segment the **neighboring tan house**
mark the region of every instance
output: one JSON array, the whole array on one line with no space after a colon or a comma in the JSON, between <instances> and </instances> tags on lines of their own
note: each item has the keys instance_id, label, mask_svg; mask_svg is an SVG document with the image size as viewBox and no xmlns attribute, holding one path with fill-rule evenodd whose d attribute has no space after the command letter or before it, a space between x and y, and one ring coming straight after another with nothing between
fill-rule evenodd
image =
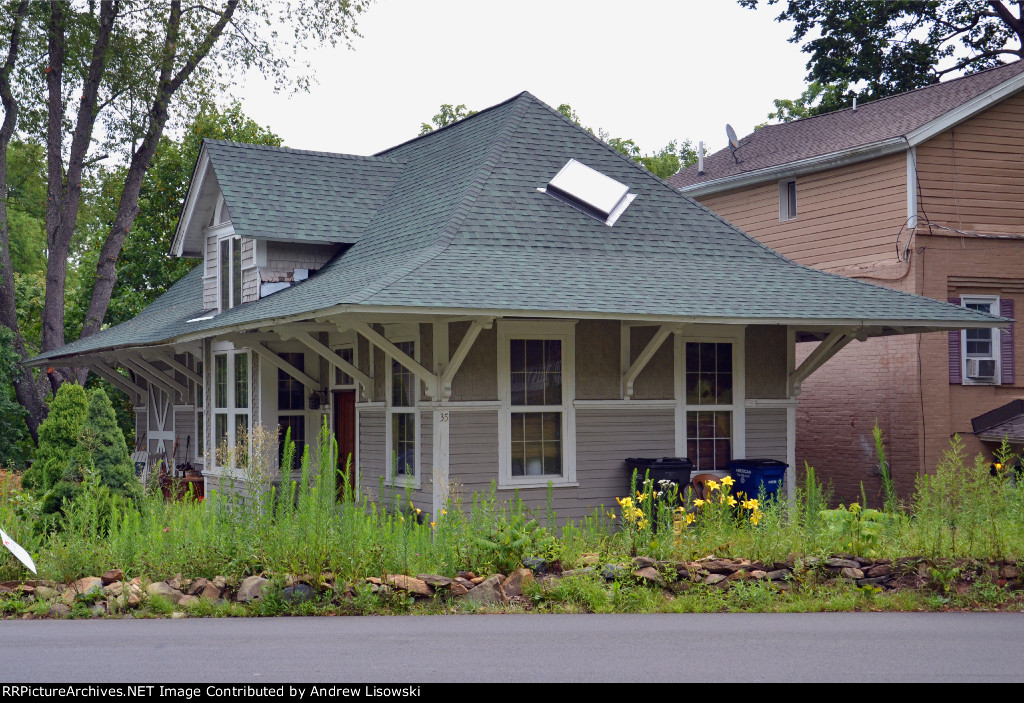
<instances>
[{"instance_id":1,"label":"neighboring tan house","mask_svg":"<svg viewBox=\"0 0 1024 703\"><path fill-rule=\"evenodd\" d=\"M127 392L136 402L139 436L146 438L151 458L167 453L202 465L207 482L242 490L238 458L212 449L246 441L254 426L290 428L299 443L311 445L325 419L336 432L343 457L353 456L358 491L374 499L380 483L409 488L417 506L436 515L454 491L467 498L496 484L500 497L520 495L529 506L544 506L548 489L560 520L581 518L627 491L626 457L688 456L702 471L722 471L730 458L770 457L794 463L795 387L849 339L966 327L986 330L995 320L988 315L797 266L716 217L530 95L524 93L464 120L367 158L207 140L201 150L171 253L205 261L134 319L35 358L30 364L86 366ZM825 340L803 364L794 362L797 341Z\"/></svg>"},{"instance_id":2,"label":"neighboring tan house","mask_svg":"<svg viewBox=\"0 0 1024 703\"><path fill-rule=\"evenodd\" d=\"M794 262L1013 319L1024 298L1024 61L850 108L785 124L766 126L741 139L737 149L718 152L670 178L669 183ZM1004 412L988 414L1024 396L1024 375L1017 370L1014 349L1021 344L1021 325L1012 327L876 339L847 348L804 385L800 400L797 458L832 480L840 498L858 497L861 481L872 495L879 488L872 431L876 419L887 437L893 474L901 491L909 492L917 475L933 470L957 432L971 453L990 453L996 445L991 420L1012 429L1014 403ZM1024 443L1024 433L1006 432L1017 445Z\"/></svg>"}]
</instances>

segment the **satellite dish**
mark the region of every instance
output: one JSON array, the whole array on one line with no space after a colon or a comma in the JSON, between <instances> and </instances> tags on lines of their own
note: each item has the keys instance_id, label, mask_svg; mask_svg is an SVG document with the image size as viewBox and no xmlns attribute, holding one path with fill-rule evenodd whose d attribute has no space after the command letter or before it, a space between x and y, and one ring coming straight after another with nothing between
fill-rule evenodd
<instances>
[{"instance_id":1,"label":"satellite dish","mask_svg":"<svg viewBox=\"0 0 1024 703\"><path fill-rule=\"evenodd\" d=\"M734 150L738 148L739 144L737 136L734 129L731 125L727 124L726 127L726 132L728 139L730 147Z\"/></svg>"}]
</instances>

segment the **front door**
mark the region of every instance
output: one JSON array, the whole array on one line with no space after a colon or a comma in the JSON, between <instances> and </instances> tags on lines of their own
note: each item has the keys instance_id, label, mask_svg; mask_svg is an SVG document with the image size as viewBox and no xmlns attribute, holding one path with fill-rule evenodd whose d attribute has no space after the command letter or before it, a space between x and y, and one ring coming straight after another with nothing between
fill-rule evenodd
<instances>
[{"instance_id":1,"label":"front door","mask_svg":"<svg viewBox=\"0 0 1024 703\"><path fill-rule=\"evenodd\" d=\"M334 391L335 425L334 432L338 447L338 464L339 478L336 485L339 499L343 499L347 493L349 497L354 497L355 489L354 481L355 477L356 419L355 406L356 394L354 390Z\"/></svg>"}]
</instances>

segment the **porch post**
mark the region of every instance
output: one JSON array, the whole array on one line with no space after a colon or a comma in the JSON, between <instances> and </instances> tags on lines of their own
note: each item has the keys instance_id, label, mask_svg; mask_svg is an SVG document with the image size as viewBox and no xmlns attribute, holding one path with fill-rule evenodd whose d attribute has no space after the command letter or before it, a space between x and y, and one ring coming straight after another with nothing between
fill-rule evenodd
<instances>
[{"instance_id":1,"label":"porch post","mask_svg":"<svg viewBox=\"0 0 1024 703\"><path fill-rule=\"evenodd\" d=\"M432 467L433 471L432 482L432 518L436 521L445 505L448 497L450 449L450 413L448 409L441 406L444 396L439 393L439 397L435 397L432 422ZM439 387L441 387L441 379L447 368L449 360L449 325L447 321L435 321L433 325L433 371L437 374Z\"/></svg>"}]
</instances>

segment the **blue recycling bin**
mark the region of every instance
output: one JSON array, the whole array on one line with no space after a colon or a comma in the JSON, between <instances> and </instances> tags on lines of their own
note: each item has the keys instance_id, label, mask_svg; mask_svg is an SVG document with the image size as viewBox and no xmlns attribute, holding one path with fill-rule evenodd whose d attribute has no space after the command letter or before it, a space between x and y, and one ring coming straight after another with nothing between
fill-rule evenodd
<instances>
[{"instance_id":1,"label":"blue recycling bin","mask_svg":"<svg viewBox=\"0 0 1024 703\"><path fill-rule=\"evenodd\" d=\"M763 486L765 498L770 499L777 497L783 482L788 465L784 462L772 459L736 459L728 462L727 467L735 482L732 491L734 495L744 493L749 498L758 498Z\"/></svg>"}]
</instances>

